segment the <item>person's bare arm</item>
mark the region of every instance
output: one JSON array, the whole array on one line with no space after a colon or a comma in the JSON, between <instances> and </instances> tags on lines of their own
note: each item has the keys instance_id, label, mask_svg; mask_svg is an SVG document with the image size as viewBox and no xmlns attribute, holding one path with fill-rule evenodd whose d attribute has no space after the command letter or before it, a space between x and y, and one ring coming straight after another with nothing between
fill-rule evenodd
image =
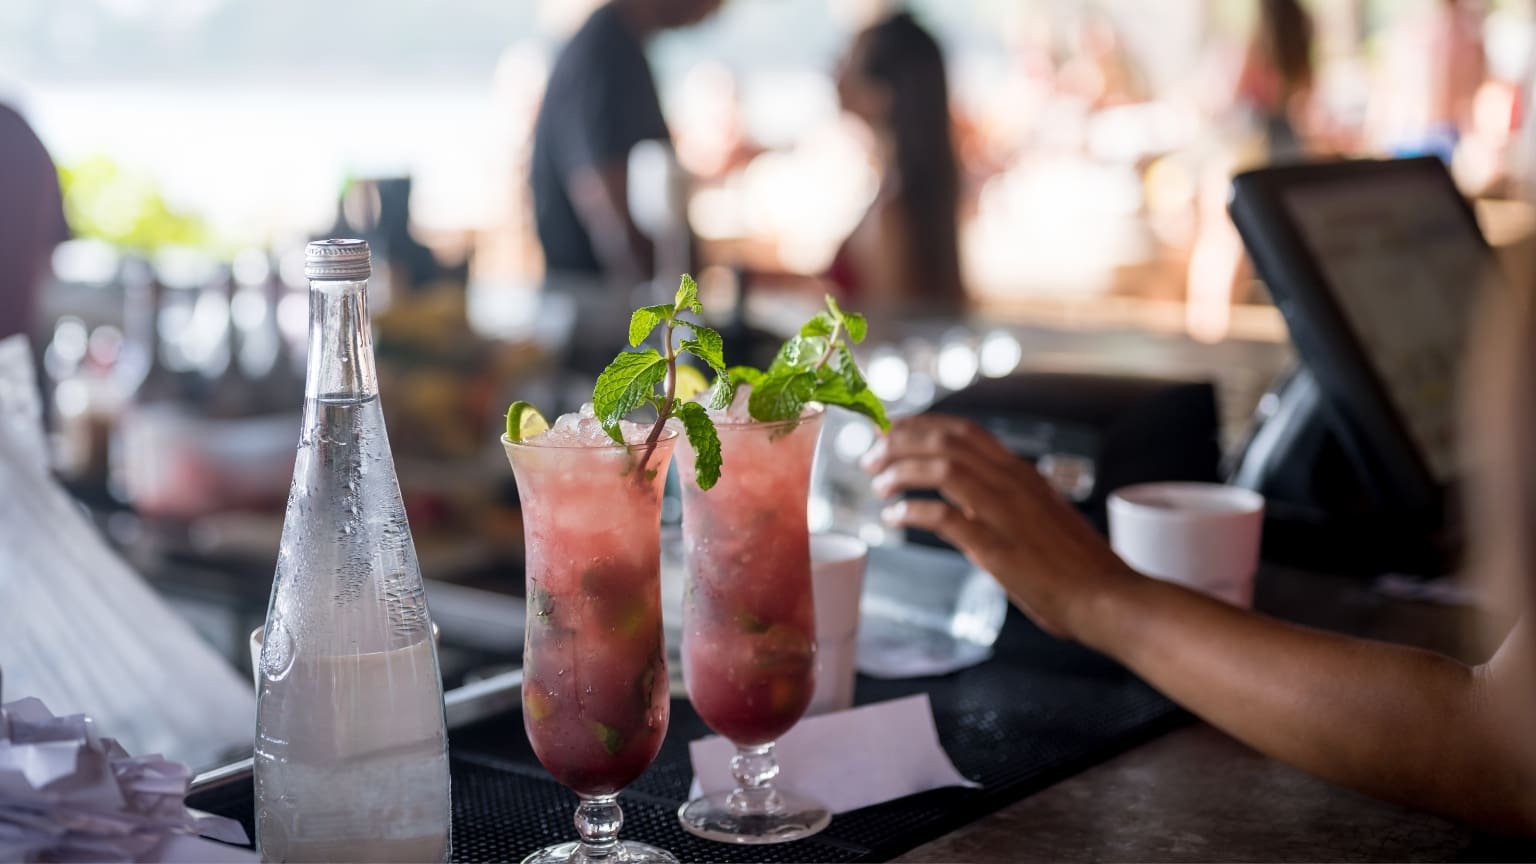
<instances>
[{"instance_id":1,"label":"person's bare arm","mask_svg":"<svg viewBox=\"0 0 1536 864\"><path fill-rule=\"evenodd\" d=\"M1536 679L1516 677L1517 655L1530 649L1514 638L1490 663L1474 668L1428 651L1312 630L1254 615L1166 582L1138 577L1099 601L1098 611L1081 621L1081 641L1118 659L1158 689L1203 718L1259 750L1329 780L1380 797L1501 830L1536 833L1536 777L1519 756L1519 744L1501 732L1493 698L1501 688L1532 687Z\"/></svg>"},{"instance_id":2,"label":"person's bare arm","mask_svg":"<svg viewBox=\"0 0 1536 864\"><path fill-rule=\"evenodd\" d=\"M631 284L651 278L654 264L654 250L651 242L634 223L629 207L627 163L621 159L610 163L578 168L567 179L567 193L593 244L594 251L608 272Z\"/></svg>"},{"instance_id":3,"label":"person's bare arm","mask_svg":"<svg viewBox=\"0 0 1536 864\"><path fill-rule=\"evenodd\" d=\"M1016 604L1050 632L1082 642L1114 658L1196 714L1261 751L1342 785L1497 830L1536 834L1536 775L1519 732L1495 707L1504 697L1536 687L1529 635L1517 632L1488 664L1474 668L1425 651L1309 630L1239 610L1180 587L1138 575L1116 557L1101 537L1030 468L975 424L953 418L926 416L899 421L865 460L880 494L890 496L909 489L936 489L944 500L912 500L891 505L886 518L896 524L935 531L1000 580Z\"/></svg>"}]
</instances>

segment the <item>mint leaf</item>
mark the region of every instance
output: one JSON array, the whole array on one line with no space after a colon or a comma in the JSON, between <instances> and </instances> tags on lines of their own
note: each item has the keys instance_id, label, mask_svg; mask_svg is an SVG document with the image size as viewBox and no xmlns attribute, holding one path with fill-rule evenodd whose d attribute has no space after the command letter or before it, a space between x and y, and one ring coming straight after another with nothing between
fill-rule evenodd
<instances>
[{"instance_id":1,"label":"mint leaf","mask_svg":"<svg viewBox=\"0 0 1536 864\"><path fill-rule=\"evenodd\" d=\"M637 309L632 315L628 332L628 338L631 346L638 347L648 338L658 324L671 318L675 315L675 308L669 304L658 304Z\"/></svg>"},{"instance_id":2,"label":"mint leaf","mask_svg":"<svg viewBox=\"0 0 1536 864\"><path fill-rule=\"evenodd\" d=\"M689 311L695 314L703 314L703 307L699 300L699 290L696 281L688 274L682 274L680 284L675 296L674 306L677 311Z\"/></svg>"},{"instance_id":3,"label":"mint leaf","mask_svg":"<svg viewBox=\"0 0 1536 864\"><path fill-rule=\"evenodd\" d=\"M791 371L807 371L813 369L819 361L826 348L826 338L814 336L795 336L784 343L769 368L768 375L775 376Z\"/></svg>"},{"instance_id":4,"label":"mint leaf","mask_svg":"<svg viewBox=\"0 0 1536 864\"><path fill-rule=\"evenodd\" d=\"M883 403L870 391L851 350L851 345L863 341L868 335L868 319L857 313L845 313L832 295L825 295L826 310L816 314L802 326L798 333L783 344L766 373L730 371L731 381L737 382L750 380L754 387L748 406L751 417L762 422L796 418L807 402L814 401L845 408L870 418L883 429L890 428Z\"/></svg>"},{"instance_id":5,"label":"mint leaf","mask_svg":"<svg viewBox=\"0 0 1536 864\"><path fill-rule=\"evenodd\" d=\"M705 326L684 322L684 326L692 328L695 339L684 339L680 345L681 349L705 361L717 374L725 372L723 338L717 331Z\"/></svg>"},{"instance_id":6,"label":"mint leaf","mask_svg":"<svg viewBox=\"0 0 1536 864\"><path fill-rule=\"evenodd\" d=\"M834 333L835 321L828 312L819 312L804 324L798 334L803 337L821 336L826 337Z\"/></svg>"},{"instance_id":7,"label":"mint leaf","mask_svg":"<svg viewBox=\"0 0 1536 864\"><path fill-rule=\"evenodd\" d=\"M593 402L594 410L604 429L614 441L621 444L625 443L619 428L619 420L651 400L656 386L665 379L667 368L666 360L652 348L642 352L621 352L598 377L593 390Z\"/></svg>"},{"instance_id":8,"label":"mint leaf","mask_svg":"<svg viewBox=\"0 0 1536 864\"><path fill-rule=\"evenodd\" d=\"M750 416L756 420L769 422L797 418L807 402L811 401L812 395L817 386L817 377L814 372L789 370L778 374L770 374L753 387L748 406Z\"/></svg>"},{"instance_id":9,"label":"mint leaf","mask_svg":"<svg viewBox=\"0 0 1536 864\"><path fill-rule=\"evenodd\" d=\"M689 442L695 454L695 480L700 489L707 490L713 487L719 478L722 462L721 447L715 427L704 406L694 402L683 402L676 407L676 414L683 423Z\"/></svg>"},{"instance_id":10,"label":"mint leaf","mask_svg":"<svg viewBox=\"0 0 1536 864\"><path fill-rule=\"evenodd\" d=\"M890 425L883 403L867 386L855 392L850 390L847 382L842 376L829 376L816 384L809 400L820 402L826 405L839 407L856 412L871 419L884 431L888 431Z\"/></svg>"},{"instance_id":11,"label":"mint leaf","mask_svg":"<svg viewBox=\"0 0 1536 864\"><path fill-rule=\"evenodd\" d=\"M839 344L834 350L831 360L832 371L842 380L850 393L856 394L866 389L867 385L852 353L847 346Z\"/></svg>"},{"instance_id":12,"label":"mint leaf","mask_svg":"<svg viewBox=\"0 0 1536 864\"><path fill-rule=\"evenodd\" d=\"M863 342L868 332L868 323L864 315L857 313L846 313L843 318L844 328L852 342L856 344Z\"/></svg>"},{"instance_id":13,"label":"mint leaf","mask_svg":"<svg viewBox=\"0 0 1536 864\"><path fill-rule=\"evenodd\" d=\"M710 391L710 397L708 403L708 408L716 410L723 410L729 407L734 400L736 391L736 386L726 374L717 375L713 386Z\"/></svg>"},{"instance_id":14,"label":"mint leaf","mask_svg":"<svg viewBox=\"0 0 1536 864\"><path fill-rule=\"evenodd\" d=\"M756 387L764 377L764 373L756 368L745 366L735 366L728 369L725 377L733 387L738 386L744 383Z\"/></svg>"},{"instance_id":15,"label":"mint leaf","mask_svg":"<svg viewBox=\"0 0 1536 864\"><path fill-rule=\"evenodd\" d=\"M760 634L765 632L770 628L769 624L750 612L743 610L736 613L735 620L741 630L750 634Z\"/></svg>"},{"instance_id":16,"label":"mint leaf","mask_svg":"<svg viewBox=\"0 0 1536 864\"><path fill-rule=\"evenodd\" d=\"M595 738L601 743L608 755L613 756L618 754L623 746L622 736L612 727L599 721L592 721L591 728Z\"/></svg>"},{"instance_id":17,"label":"mint leaf","mask_svg":"<svg viewBox=\"0 0 1536 864\"><path fill-rule=\"evenodd\" d=\"M540 623L548 624L555 608L554 600L548 591L540 587L535 586L529 595L528 600L529 604L540 620Z\"/></svg>"}]
</instances>

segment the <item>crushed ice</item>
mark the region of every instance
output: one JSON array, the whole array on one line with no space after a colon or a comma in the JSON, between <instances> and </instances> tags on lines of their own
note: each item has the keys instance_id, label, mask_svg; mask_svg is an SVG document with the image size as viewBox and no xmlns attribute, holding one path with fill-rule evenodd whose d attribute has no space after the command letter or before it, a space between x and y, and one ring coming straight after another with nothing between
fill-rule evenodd
<instances>
[{"instance_id":1,"label":"crushed ice","mask_svg":"<svg viewBox=\"0 0 1536 864\"><path fill-rule=\"evenodd\" d=\"M529 439L526 443L547 446L611 446L613 441L603 429L591 403L585 403L578 412L560 415L546 432ZM644 443L652 424L627 421L621 421L620 428L626 442L633 445Z\"/></svg>"}]
</instances>

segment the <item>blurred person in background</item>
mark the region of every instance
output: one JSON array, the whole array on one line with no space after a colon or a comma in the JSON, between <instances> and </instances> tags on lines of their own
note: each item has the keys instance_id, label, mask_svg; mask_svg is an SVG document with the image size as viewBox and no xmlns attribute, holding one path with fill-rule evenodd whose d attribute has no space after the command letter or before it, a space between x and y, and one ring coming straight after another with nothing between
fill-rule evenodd
<instances>
[{"instance_id":1,"label":"blurred person in background","mask_svg":"<svg viewBox=\"0 0 1536 864\"><path fill-rule=\"evenodd\" d=\"M697 24L716 12L723 0L613 0L598 8L562 49L552 69L535 126L530 180L537 232L549 273L572 274L627 287L652 278L655 252L651 241L634 222L628 195L628 159L636 145L647 140L670 143L670 136L644 50L646 40L663 31Z\"/></svg>"},{"instance_id":2,"label":"blurred person in background","mask_svg":"<svg viewBox=\"0 0 1536 864\"><path fill-rule=\"evenodd\" d=\"M57 170L47 151L24 119L10 108L0 103L0 339L32 330L38 297L55 246L68 237Z\"/></svg>"},{"instance_id":3,"label":"blurred person in background","mask_svg":"<svg viewBox=\"0 0 1536 864\"><path fill-rule=\"evenodd\" d=\"M897 13L863 31L855 39L838 75L838 93L843 108L866 123L872 133L881 182L874 201L837 253L827 275L840 295L869 313L957 313L966 305L959 255L958 221L960 178L952 129L948 86L943 55L935 39L907 13Z\"/></svg>"},{"instance_id":4,"label":"blurred person in background","mask_svg":"<svg viewBox=\"0 0 1536 864\"><path fill-rule=\"evenodd\" d=\"M1239 171L1274 163L1300 160L1307 156L1307 129L1313 108L1315 22L1298 0L1259 0L1256 26L1244 48L1233 88L1217 112L1238 125L1227 144L1230 149L1210 161L1203 173L1199 195L1197 235L1191 249L1186 285L1186 328L1194 338L1208 342L1221 341L1229 330L1234 291L1247 272L1245 253L1225 207L1230 178Z\"/></svg>"},{"instance_id":5,"label":"blurred person in background","mask_svg":"<svg viewBox=\"0 0 1536 864\"><path fill-rule=\"evenodd\" d=\"M1234 104L1251 115L1258 128L1266 161L1271 163L1298 158L1305 153L1304 140L1314 83L1314 22L1298 0L1261 0L1259 7L1259 25L1248 44L1237 80Z\"/></svg>"}]
</instances>

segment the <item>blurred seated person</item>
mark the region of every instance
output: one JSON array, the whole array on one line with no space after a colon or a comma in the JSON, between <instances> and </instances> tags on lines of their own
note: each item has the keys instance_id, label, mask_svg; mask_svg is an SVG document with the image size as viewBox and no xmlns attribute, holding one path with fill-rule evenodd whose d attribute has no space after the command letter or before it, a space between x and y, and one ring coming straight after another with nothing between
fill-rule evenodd
<instances>
[{"instance_id":1,"label":"blurred seated person","mask_svg":"<svg viewBox=\"0 0 1536 864\"><path fill-rule=\"evenodd\" d=\"M57 170L46 149L23 118L10 108L0 103L0 340L12 335L30 333L34 325L39 291L48 269L53 248L68 237Z\"/></svg>"},{"instance_id":2,"label":"blurred seated person","mask_svg":"<svg viewBox=\"0 0 1536 864\"><path fill-rule=\"evenodd\" d=\"M1489 590L1489 606L1520 617L1509 632L1485 628L1501 645L1486 662L1473 667L1429 651L1302 628L1223 603L1176 584L1145 577L1118 559L1104 539L1029 466L973 422L935 415L899 420L865 459L879 494L890 496L912 489L937 489L942 498L896 502L883 515L892 524L938 532L1004 585L1014 603L1046 631L1103 652L1203 719L1262 752L1343 786L1498 832L1536 835L1536 576L1536 459L1528 444L1536 434L1536 297L1530 292L1500 297L1483 320L1468 382L1476 388L1465 422L1467 453L1478 455L1471 469L1467 523L1473 534L1472 574Z\"/></svg>"},{"instance_id":3,"label":"blurred seated person","mask_svg":"<svg viewBox=\"0 0 1536 864\"><path fill-rule=\"evenodd\" d=\"M958 242L959 172L953 140L945 64L938 43L910 15L900 12L858 34L839 72L838 91L843 108L866 123L873 135L881 182L874 201L837 253L827 275L841 298L869 313L958 313L965 306Z\"/></svg>"},{"instance_id":4,"label":"blurred seated person","mask_svg":"<svg viewBox=\"0 0 1536 864\"><path fill-rule=\"evenodd\" d=\"M628 199L628 162L631 151L642 141L671 141L644 49L646 40L665 30L691 26L718 10L723 0L611 0L597 9L561 50L551 72L535 126L530 180L537 232L549 271L628 287L652 278L655 249L635 223Z\"/></svg>"}]
</instances>

